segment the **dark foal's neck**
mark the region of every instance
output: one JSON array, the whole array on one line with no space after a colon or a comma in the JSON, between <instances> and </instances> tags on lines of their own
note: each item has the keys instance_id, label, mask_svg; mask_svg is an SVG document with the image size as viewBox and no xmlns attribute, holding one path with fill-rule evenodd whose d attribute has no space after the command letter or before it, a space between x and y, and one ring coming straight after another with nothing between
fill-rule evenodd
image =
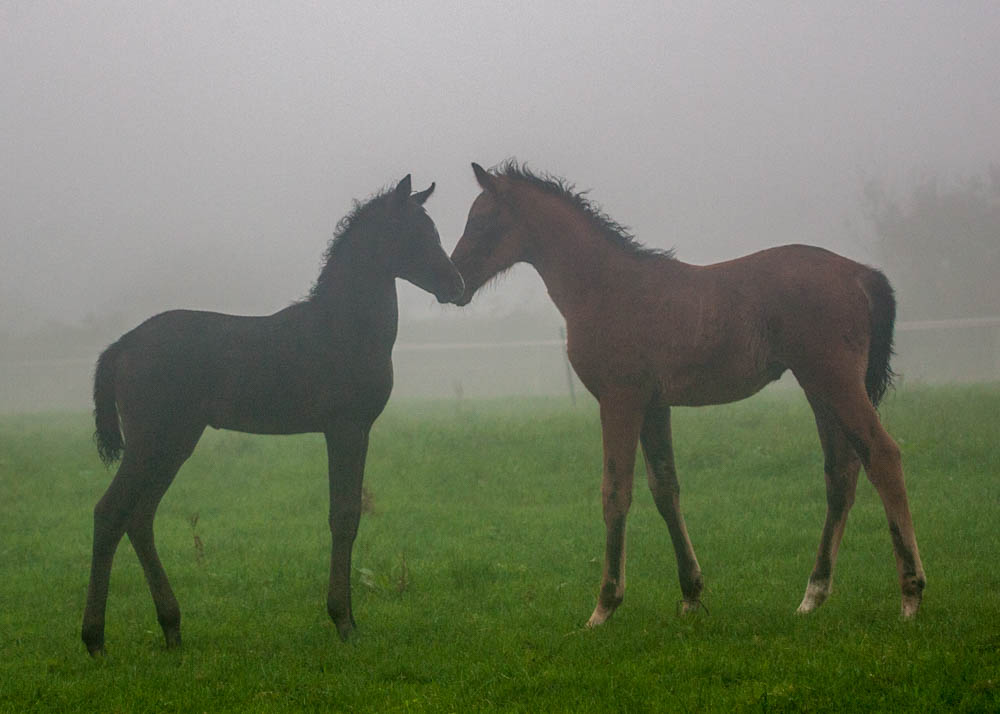
<instances>
[{"instance_id":1,"label":"dark foal's neck","mask_svg":"<svg viewBox=\"0 0 1000 714\"><path fill-rule=\"evenodd\" d=\"M336 325L336 329L348 329L359 331L372 349L392 347L396 336L398 316L398 306L395 278L375 248L379 244L375 236L368 235L363 227L356 227L334 241L327 253L327 260L306 304L325 315Z\"/></svg>"}]
</instances>

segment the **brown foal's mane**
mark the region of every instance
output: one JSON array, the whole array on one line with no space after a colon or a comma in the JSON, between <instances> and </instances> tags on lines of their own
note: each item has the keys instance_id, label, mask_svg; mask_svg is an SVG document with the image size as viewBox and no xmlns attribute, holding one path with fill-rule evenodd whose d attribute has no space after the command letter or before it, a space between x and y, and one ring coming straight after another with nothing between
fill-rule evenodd
<instances>
[{"instance_id":1,"label":"brown foal's mane","mask_svg":"<svg viewBox=\"0 0 1000 714\"><path fill-rule=\"evenodd\" d=\"M587 191L576 191L575 185L560 177L546 173L540 174L534 173L524 164L519 165L515 159L509 159L490 171L496 175L516 182L525 183L549 195L557 196L582 212L606 239L641 259L655 257L671 259L675 257L674 249L664 250L646 246L639 242L627 227L619 223L603 212L599 206L587 198Z\"/></svg>"}]
</instances>

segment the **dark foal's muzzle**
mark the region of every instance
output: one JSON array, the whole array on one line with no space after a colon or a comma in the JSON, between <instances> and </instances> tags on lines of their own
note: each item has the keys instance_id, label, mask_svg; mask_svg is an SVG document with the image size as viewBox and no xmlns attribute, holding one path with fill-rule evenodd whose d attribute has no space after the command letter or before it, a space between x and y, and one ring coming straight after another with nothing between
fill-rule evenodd
<instances>
[{"instance_id":1,"label":"dark foal's muzzle","mask_svg":"<svg viewBox=\"0 0 1000 714\"><path fill-rule=\"evenodd\" d=\"M463 298L465 291L465 283L460 273L456 270L450 283L434 294L440 304L446 304L453 303L460 304L457 302Z\"/></svg>"}]
</instances>

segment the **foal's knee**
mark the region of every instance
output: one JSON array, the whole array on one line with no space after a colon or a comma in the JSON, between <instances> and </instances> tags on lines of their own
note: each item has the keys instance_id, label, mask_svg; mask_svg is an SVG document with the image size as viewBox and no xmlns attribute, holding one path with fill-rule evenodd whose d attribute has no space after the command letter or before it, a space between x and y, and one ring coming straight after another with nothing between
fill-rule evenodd
<instances>
[{"instance_id":1,"label":"foal's knee","mask_svg":"<svg viewBox=\"0 0 1000 714\"><path fill-rule=\"evenodd\" d=\"M117 543L118 539L123 535L130 512L104 497L95 506L93 514L95 545L99 543L103 545L109 542Z\"/></svg>"},{"instance_id":2,"label":"foal's knee","mask_svg":"<svg viewBox=\"0 0 1000 714\"><path fill-rule=\"evenodd\" d=\"M896 441L886 432L882 431L880 435L873 441L873 457L875 456L890 466L898 466L901 461L901 451Z\"/></svg>"},{"instance_id":3,"label":"foal's knee","mask_svg":"<svg viewBox=\"0 0 1000 714\"><path fill-rule=\"evenodd\" d=\"M667 502L678 502L680 494L680 486L675 475L671 473L666 475L661 475L650 472L647 477L648 486L653 497L656 503Z\"/></svg>"},{"instance_id":4,"label":"foal's knee","mask_svg":"<svg viewBox=\"0 0 1000 714\"><path fill-rule=\"evenodd\" d=\"M866 465L866 472L869 479L877 488L881 486L895 486L902 483L902 464L901 451L898 445L888 434L883 432L882 438L879 438L872 442L869 462Z\"/></svg>"},{"instance_id":5,"label":"foal's knee","mask_svg":"<svg viewBox=\"0 0 1000 714\"><path fill-rule=\"evenodd\" d=\"M827 507L831 515L838 517L849 511L853 505L855 497L854 488L842 478L832 481L833 485L827 489Z\"/></svg>"},{"instance_id":6,"label":"foal's knee","mask_svg":"<svg viewBox=\"0 0 1000 714\"><path fill-rule=\"evenodd\" d=\"M343 506L331 511L329 518L329 526L332 536L338 540L345 539L353 542L356 536L359 526L361 511L360 503L356 506Z\"/></svg>"},{"instance_id":7,"label":"foal's knee","mask_svg":"<svg viewBox=\"0 0 1000 714\"><path fill-rule=\"evenodd\" d=\"M631 489L625 489L615 485L602 488L602 503L605 522L607 526L619 525L627 515L631 505L632 497Z\"/></svg>"}]
</instances>

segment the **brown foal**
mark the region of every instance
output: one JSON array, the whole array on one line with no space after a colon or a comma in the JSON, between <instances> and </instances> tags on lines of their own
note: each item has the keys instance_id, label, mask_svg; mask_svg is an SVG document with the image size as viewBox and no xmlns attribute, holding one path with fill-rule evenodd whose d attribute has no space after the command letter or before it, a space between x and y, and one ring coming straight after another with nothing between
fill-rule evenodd
<instances>
[{"instance_id":1,"label":"brown foal","mask_svg":"<svg viewBox=\"0 0 1000 714\"><path fill-rule=\"evenodd\" d=\"M625 523L631 501L636 447L641 443L653 498L668 527L676 555L684 610L698 608L704 580L681 513L670 429L670 407L717 404L747 398L790 369L804 391L814 413L825 458L827 513L815 563L798 613L809 613L831 594L834 565L862 465L879 494L887 516L902 594L901 611L907 618L917 613L926 581L910 514L898 446L882 426L875 408L890 383L895 302L892 289L883 273L817 247L790 244L713 265L699 266L682 263L670 253L648 249L561 180L533 174L511 162L491 172L472 164L482 191L471 207L465 230L451 257L466 283L458 305L467 304L482 285L517 262L528 262L537 270L566 322L568 356L579 378L599 402L604 454L602 493L606 546L602 583L589 626L602 624L622 602L625 588Z\"/></svg>"}]
</instances>

